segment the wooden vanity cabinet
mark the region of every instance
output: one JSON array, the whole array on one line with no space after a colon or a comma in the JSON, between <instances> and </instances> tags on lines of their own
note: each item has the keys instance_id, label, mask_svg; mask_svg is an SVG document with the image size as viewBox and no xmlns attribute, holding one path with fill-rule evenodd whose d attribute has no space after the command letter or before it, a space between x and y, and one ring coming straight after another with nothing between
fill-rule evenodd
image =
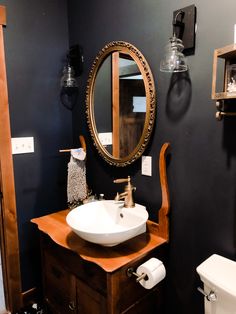
<instances>
[{"instance_id":1,"label":"wooden vanity cabinet","mask_svg":"<svg viewBox=\"0 0 236 314\"><path fill-rule=\"evenodd\" d=\"M154 256L159 259L166 265L166 251L169 238L169 221L168 216L170 207L165 158L169 143L164 143L160 152L159 163L160 179L162 195L162 205L158 212L158 223L147 220L147 231L114 247L104 247L83 240L73 232L65 220L70 210L65 210L30 220L40 229L44 298L49 310L53 314L65 314L69 313L90 314L162 314L163 288L164 280L159 283L151 289L146 289L136 282L136 276L128 276L127 271L130 267L135 271L142 264Z\"/></svg>"},{"instance_id":2,"label":"wooden vanity cabinet","mask_svg":"<svg viewBox=\"0 0 236 314\"><path fill-rule=\"evenodd\" d=\"M75 254L54 244L51 240L45 236L42 236L42 251L43 283L44 299L50 313L57 314L78 313L84 314L89 313L106 314L106 301L104 288L105 282L102 285L100 279L101 277L96 268L88 266ZM85 282L85 277L89 282Z\"/></svg>"},{"instance_id":3,"label":"wooden vanity cabinet","mask_svg":"<svg viewBox=\"0 0 236 314\"><path fill-rule=\"evenodd\" d=\"M30 220L40 229L41 242L42 270L44 294L45 301L52 314L65 314L69 313L90 314L162 314L163 288L164 280L159 283L151 289L146 289L136 282L136 276L128 277L127 270L131 268L135 271L143 263L153 257L160 259L165 264L166 251L169 238L169 222L168 215L170 206L166 170L166 163L165 158L169 143L164 143L161 149L159 160L160 179L162 195L162 205L158 212L158 223L147 220L147 231L114 247L103 247L83 240L73 232L66 222L66 217L70 210L61 211Z\"/></svg>"},{"instance_id":4,"label":"wooden vanity cabinet","mask_svg":"<svg viewBox=\"0 0 236 314\"><path fill-rule=\"evenodd\" d=\"M161 307L162 305L162 282L150 290L145 289L135 281L135 277L127 277L127 269L130 267L136 268L151 257L156 256L163 259L164 247L150 253L140 259L134 260L117 270L111 273L107 273L97 265L82 259L75 253L58 245L49 237L41 232L41 243L42 267L44 298L50 314L65 314L69 313L88 314L143 314L162 313Z\"/></svg>"}]
</instances>

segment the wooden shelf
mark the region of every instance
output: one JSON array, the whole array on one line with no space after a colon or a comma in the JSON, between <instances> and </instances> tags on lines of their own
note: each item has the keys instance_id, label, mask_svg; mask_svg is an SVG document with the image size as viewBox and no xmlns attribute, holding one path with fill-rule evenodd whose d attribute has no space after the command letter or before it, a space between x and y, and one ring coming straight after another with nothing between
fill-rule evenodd
<instances>
[{"instance_id":1,"label":"wooden shelf","mask_svg":"<svg viewBox=\"0 0 236 314\"><path fill-rule=\"evenodd\" d=\"M216 93L215 94L215 95L213 99L217 100L230 99L236 99L236 93L222 92L218 92Z\"/></svg>"},{"instance_id":2,"label":"wooden shelf","mask_svg":"<svg viewBox=\"0 0 236 314\"><path fill-rule=\"evenodd\" d=\"M236 44L234 44L219 48L214 50L213 64L212 85L212 99L217 100L236 99L236 93L233 93L227 92L228 77L229 73L228 74L229 68L228 66L235 64L236 67ZM224 59L224 70L223 76L224 78L222 84L222 91L218 92L216 92L217 73L218 65L218 58Z\"/></svg>"},{"instance_id":3,"label":"wooden shelf","mask_svg":"<svg viewBox=\"0 0 236 314\"><path fill-rule=\"evenodd\" d=\"M236 54L236 44L232 44L221 48L215 49L216 56L222 58L226 59L230 59L235 58Z\"/></svg>"}]
</instances>

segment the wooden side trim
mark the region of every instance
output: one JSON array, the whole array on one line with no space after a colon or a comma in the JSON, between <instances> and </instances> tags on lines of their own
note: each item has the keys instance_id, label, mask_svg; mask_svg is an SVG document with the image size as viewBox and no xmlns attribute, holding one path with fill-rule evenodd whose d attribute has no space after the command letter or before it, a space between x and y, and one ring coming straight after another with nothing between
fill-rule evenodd
<instances>
[{"instance_id":1,"label":"wooden side trim","mask_svg":"<svg viewBox=\"0 0 236 314\"><path fill-rule=\"evenodd\" d=\"M0 25L4 25L5 27L6 23L6 10L5 6L0 6Z\"/></svg>"},{"instance_id":2,"label":"wooden side trim","mask_svg":"<svg viewBox=\"0 0 236 314\"><path fill-rule=\"evenodd\" d=\"M212 78L212 96L211 94L212 99L216 99L216 83L217 67L217 52L216 50L214 51L213 62Z\"/></svg>"},{"instance_id":3,"label":"wooden side trim","mask_svg":"<svg viewBox=\"0 0 236 314\"><path fill-rule=\"evenodd\" d=\"M120 278L119 276L119 272L117 272L110 274L111 273L107 273L107 291L110 293L107 293L107 313L112 314L119 314L120 312L119 305L118 303L120 294L119 283Z\"/></svg>"},{"instance_id":4,"label":"wooden side trim","mask_svg":"<svg viewBox=\"0 0 236 314\"><path fill-rule=\"evenodd\" d=\"M5 298L7 310L14 311L20 308L22 304L21 295L21 284L20 265L19 252L18 233L16 207L15 192L13 165L11 146L11 140L10 123L8 101L7 81L6 77L5 58L4 50L3 29L2 25L0 25L0 176L0 185L2 192L3 199L2 200L1 225L1 249L4 278ZM4 12L3 7L0 7L0 23L3 23Z\"/></svg>"},{"instance_id":5,"label":"wooden side trim","mask_svg":"<svg viewBox=\"0 0 236 314\"><path fill-rule=\"evenodd\" d=\"M83 135L79 135L80 142L81 144L82 149L83 147L84 152L86 152L86 143L85 139Z\"/></svg>"},{"instance_id":6,"label":"wooden side trim","mask_svg":"<svg viewBox=\"0 0 236 314\"><path fill-rule=\"evenodd\" d=\"M169 220L168 216L170 207L170 202L168 184L167 180L166 165L166 152L170 145L169 143L164 143L161 149L159 159L159 164L160 180L162 196L162 204L158 214L159 224L159 229L158 234L161 238L162 237L168 241L169 239Z\"/></svg>"},{"instance_id":7,"label":"wooden side trim","mask_svg":"<svg viewBox=\"0 0 236 314\"><path fill-rule=\"evenodd\" d=\"M120 110L119 89L119 52L113 52L112 55L112 135L112 154L114 158L120 158Z\"/></svg>"}]
</instances>

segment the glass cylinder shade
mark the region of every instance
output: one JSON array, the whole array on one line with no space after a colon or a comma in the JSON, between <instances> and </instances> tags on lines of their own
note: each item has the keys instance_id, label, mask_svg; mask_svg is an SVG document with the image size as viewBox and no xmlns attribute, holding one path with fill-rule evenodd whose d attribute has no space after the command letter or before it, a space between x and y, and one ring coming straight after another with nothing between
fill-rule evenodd
<instances>
[{"instance_id":1,"label":"glass cylinder shade","mask_svg":"<svg viewBox=\"0 0 236 314\"><path fill-rule=\"evenodd\" d=\"M63 75L61 79L61 87L78 87L78 85L77 81L75 77L74 69L69 65L66 65L63 70Z\"/></svg>"},{"instance_id":2,"label":"glass cylinder shade","mask_svg":"<svg viewBox=\"0 0 236 314\"><path fill-rule=\"evenodd\" d=\"M188 70L188 65L187 67L186 59L182 51L184 47L181 40L174 36L169 39L169 42L166 47L166 51L164 56L160 64L160 71L165 72L183 72Z\"/></svg>"}]
</instances>

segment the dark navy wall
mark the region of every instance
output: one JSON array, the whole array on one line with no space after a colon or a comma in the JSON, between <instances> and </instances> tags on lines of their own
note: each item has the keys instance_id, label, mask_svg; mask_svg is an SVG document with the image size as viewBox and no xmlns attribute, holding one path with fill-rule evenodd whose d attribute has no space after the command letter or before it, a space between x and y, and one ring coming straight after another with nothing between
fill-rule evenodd
<instances>
[{"instance_id":1,"label":"dark navy wall","mask_svg":"<svg viewBox=\"0 0 236 314\"><path fill-rule=\"evenodd\" d=\"M83 132L88 144L88 160L87 164L88 182L95 193L105 193L106 198L114 197L116 190L120 188L112 183L113 178L131 175L136 188L136 201L145 204L149 210L152 219L155 219L155 212L160 208L161 200L157 161L161 145L168 140L171 144L171 152L168 164L168 174L171 203L170 228L170 240L167 270L166 309L168 313L174 314L169 308L170 304L178 314L203 314L203 299L196 290L200 283L196 270L197 266L214 252L235 259L236 199L236 143L235 139L236 129L236 120L230 118L218 123L215 118L215 105L211 98L212 62L214 49L233 43L233 27L236 21L235 16L236 4L235 0L213 1L197 0L193 2L181 0L139 0L119 1L113 0L87 1L69 0L69 24L70 44L78 43L84 47L84 73L80 78L80 96L78 104L73 113L73 125L74 137ZM145 154L153 157L153 177L142 176L140 170L141 164L140 159L127 168L114 168L103 161L92 144L86 123L85 108L85 93L89 70L98 51L107 43L116 40L128 41L137 47L145 56L153 72L157 91L157 107L156 124L153 136ZM195 55L187 57L190 69L188 74L170 76L159 71L159 65L166 43L172 32L171 22L173 11L194 3L197 8L197 31Z\"/></svg>"},{"instance_id":2,"label":"dark navy wall","mask_svg":"<svg viewBox=\"0 0 236 314\"><path fill-rule=\"evenodd\" d=\"M71 112L64 108L59 100L60 85L60 79L63 61L68 49L68 36L67 5L66 0L42 0L32 1L24 0L18 1L12 0L0 1L0 5L5 5L7 12L7 25L4 32L10 113L12 137L33 136L35 141L35 152L31 154L14 155L14 167L17 207L22 278L22 287L24 291L33 287L40 282L38 235L37 228L30 222L31 218L40 216L66 207L66 192L67 156L59 153L59 149L71 146L72 137L72 123Z\"/></svg>"}]
</instances>

